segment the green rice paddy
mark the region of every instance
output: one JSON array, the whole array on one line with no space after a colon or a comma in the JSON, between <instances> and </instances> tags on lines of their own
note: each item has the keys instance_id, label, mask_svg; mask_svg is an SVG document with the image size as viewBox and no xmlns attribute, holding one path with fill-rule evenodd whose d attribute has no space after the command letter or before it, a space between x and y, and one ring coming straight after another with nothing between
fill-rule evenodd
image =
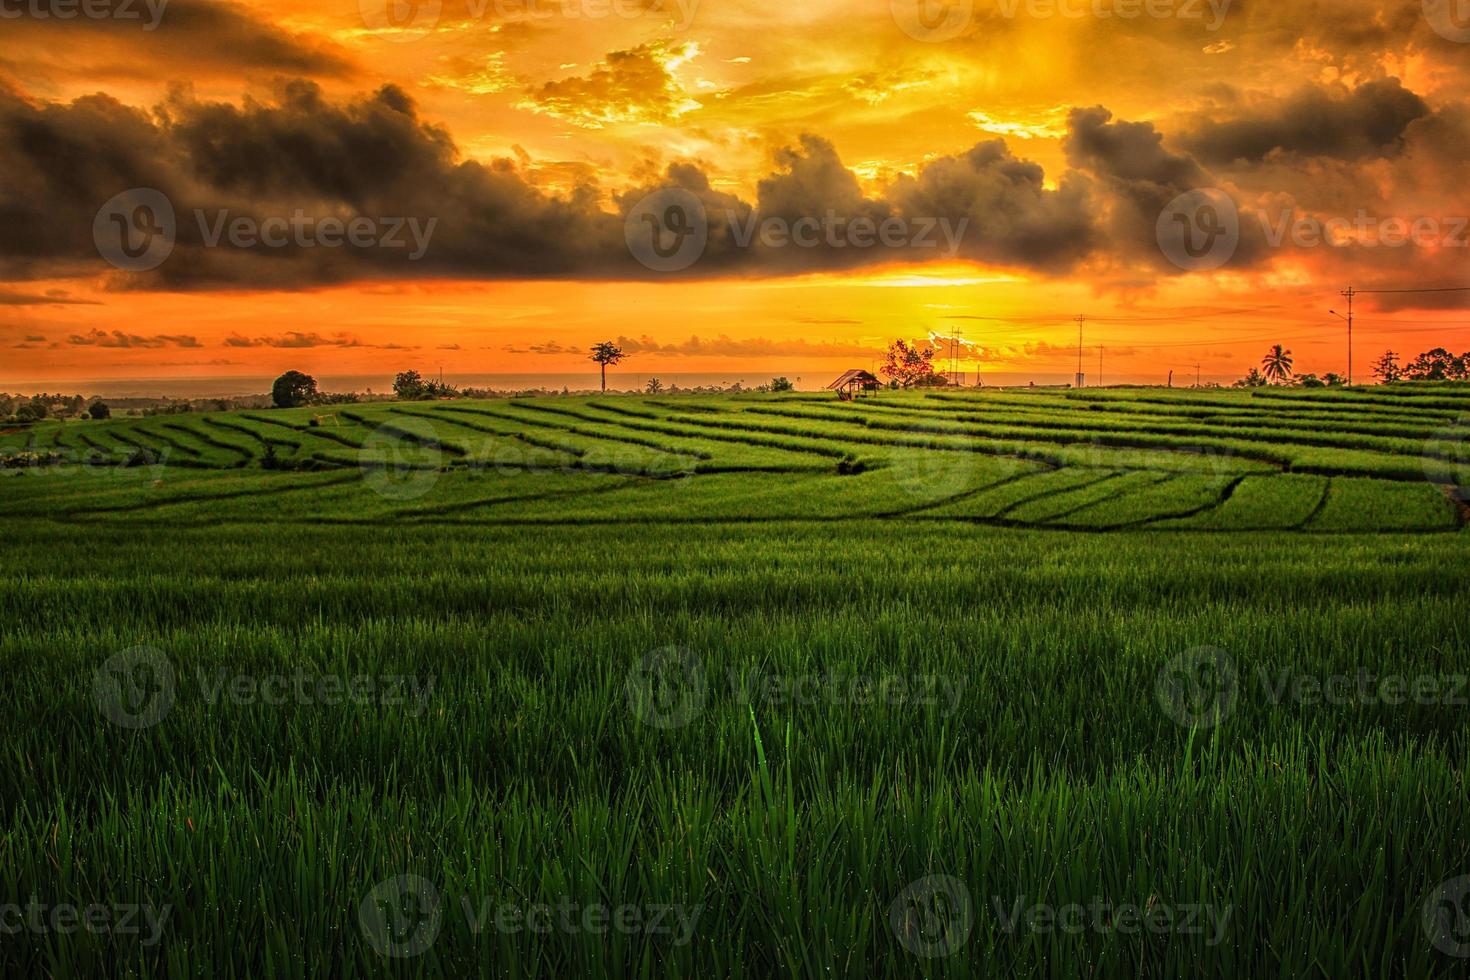
<instances>
[{"instance_id":1,"label":"green rice paddy","mask_svg":"<svg viewBox=\"0 0 1470 980\"><path fill-rule=\"evenodd\" d=\"M0 434L0 713L0 972L18 976L586 976L1463 977L1470 957L1470 836L1470 549L1463 499L1470 482L1470 388L1431 385L1315 392L1138 390L885 392L854 404L814 395L555 398L362 405L41 424Z\"/></svg>"}]
</instances>

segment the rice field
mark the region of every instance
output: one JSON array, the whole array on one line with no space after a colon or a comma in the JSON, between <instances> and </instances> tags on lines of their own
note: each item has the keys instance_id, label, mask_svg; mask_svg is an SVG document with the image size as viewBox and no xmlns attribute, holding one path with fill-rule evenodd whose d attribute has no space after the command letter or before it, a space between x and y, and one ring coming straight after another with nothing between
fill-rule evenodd
<instances>
[{"instance_id":1,"label":"rice field","mask_svg":"<svg viewBox=\"0 0 1470 980\"><path fill-rule=\"evenodd\" d=\"M624 396L395 403L53 423L0 433L0 623L0 972L20 976L585 976L1460 977L1470 963L1470 537L1470 387L1408 386L1315 392L1135 389L888 392L851 404L816 395Z\"/></svg>"}]
</instances>

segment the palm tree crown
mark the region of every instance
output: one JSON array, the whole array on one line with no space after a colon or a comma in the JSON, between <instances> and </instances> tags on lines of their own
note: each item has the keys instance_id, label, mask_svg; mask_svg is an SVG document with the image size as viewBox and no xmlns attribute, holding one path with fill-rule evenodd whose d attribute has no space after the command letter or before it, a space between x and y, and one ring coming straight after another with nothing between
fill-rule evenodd
<instances>
[{"instance_id":1,"label":"palm tree crown","mask_svg":"<svg viewBox=\"0 0 1470 980\"><path fill-rule=\"evenodd\" d=\"M1267 380L1277 384L1290 379L1293 374L1292 366L1293 362L1291 351L1283 349L1282 345L1278 344L1273 346L1266 356L1262 361L1262 368Z\"/></svg>"}]
</instances>

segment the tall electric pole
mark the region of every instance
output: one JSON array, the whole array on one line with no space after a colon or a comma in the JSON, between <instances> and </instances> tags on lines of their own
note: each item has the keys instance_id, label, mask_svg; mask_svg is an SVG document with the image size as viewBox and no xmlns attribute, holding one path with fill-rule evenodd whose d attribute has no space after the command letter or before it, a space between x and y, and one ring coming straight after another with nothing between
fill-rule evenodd
<instances>
[{"instance_id":1,"label":"tall electric pole","mask_svg":"<svg viewBox=\"0 0 1470 980\"><path fill-rule=\"evenodd\" d=\"M1197 362L1196 367L1197 376L1196 381L1196 388L1201 387L1200 364L1201 363Z\"/></svg>"},{"instance_id":2,"label":"tall electric pole","mask_svg":"<svg viewBox=\"0 0 1470 980\"><path fill-rule=\"evenodd\" d=\"M1078 358L1077 371L1075 379L1075 388L1081 388L1084 384L1083 361L1083 325L1085 321L1085 315L1078 315L1075 319L1078 324Z\"/></svg>"},{"instance_id":3,"label":"tall electric pole","mask_svg":"<svg viewBox=\"0 0 1470 980\"><path fill-rule=\"evenodd\" d=\"M1353 382L1352 328L1353 322L1353 300L1356 292L1351 286L1340 294L1348 299L1347 326L1347 352L1348 356L1347 383L1350 387Z\"/></svg>"}]
</instances>

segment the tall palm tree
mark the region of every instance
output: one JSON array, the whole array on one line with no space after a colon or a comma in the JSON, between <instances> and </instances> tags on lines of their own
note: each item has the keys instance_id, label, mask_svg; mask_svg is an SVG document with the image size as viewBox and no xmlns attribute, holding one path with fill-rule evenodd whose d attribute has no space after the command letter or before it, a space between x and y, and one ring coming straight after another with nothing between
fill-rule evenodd
<instances>
[{"instance_id":1,"label":"tall palm tree","mask_svg":"<svg viewBox=\"0 0 1470 980\"><path fill-rule=\"evenodd\" d=\"M1282 345L1278 344L1273 346L1266 356L1262 361L1262 368L1267 380L1273 383L1280 383L1290 380L1293 375L1293 359L1290 351L1283 349Z\"/></svg>"}]
</instances>

